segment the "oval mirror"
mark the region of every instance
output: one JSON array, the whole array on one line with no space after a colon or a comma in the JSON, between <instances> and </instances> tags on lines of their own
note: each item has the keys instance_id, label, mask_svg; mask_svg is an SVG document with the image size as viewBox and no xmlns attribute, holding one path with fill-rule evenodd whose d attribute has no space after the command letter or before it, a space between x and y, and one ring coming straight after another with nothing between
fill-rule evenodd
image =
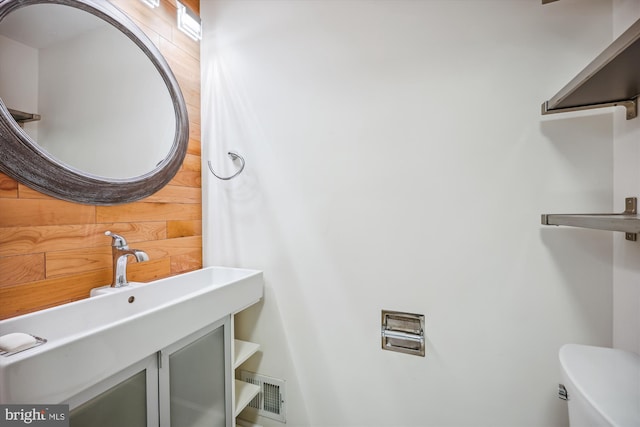
<instances>
[{"instance_id":1,"label":"oval mirror","mask_svg":"<svg viewBox=\"0 0 640 427\"><path fill-rule=\"evenodd\" d=\"M171 180L182 164L188 144L188 122L185 103L173 73L155 46L128 17L106 0L0 0L0 170L25 185L58 198L89 204L110 205L139 200L159 190Z\"/></svg>"}]
</instances>

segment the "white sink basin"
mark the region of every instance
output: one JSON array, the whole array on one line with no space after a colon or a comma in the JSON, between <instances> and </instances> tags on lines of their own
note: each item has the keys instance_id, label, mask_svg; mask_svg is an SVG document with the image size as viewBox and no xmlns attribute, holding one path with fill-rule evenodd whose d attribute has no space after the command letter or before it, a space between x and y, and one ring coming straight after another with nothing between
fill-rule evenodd
<instances>
[{"instance_id":1,"label":"white sink basin","mask_svg":"<svg viewBox=\"0 0 640 427\"><path fill-rule=\"evenodd\" d=\"M8 356L0 356L0 404L20 403L39 404L52 404L60 402L192 333L226 316L237 312L258 301L263 295L262 271L219 267L210 267L144 284L138 284L123 288L118 291L9 319L0 322L0 336L17 332L27 333L48 340L45 344Z\"/></svg>"}]
</instances>

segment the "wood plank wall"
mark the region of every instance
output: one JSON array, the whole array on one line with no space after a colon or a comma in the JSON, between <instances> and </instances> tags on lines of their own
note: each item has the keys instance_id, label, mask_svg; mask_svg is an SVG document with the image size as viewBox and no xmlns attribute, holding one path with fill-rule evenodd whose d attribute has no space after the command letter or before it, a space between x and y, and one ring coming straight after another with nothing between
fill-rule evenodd
<instances>
[{"instance_id":1,"label":"wood plank wall","mask_svg":"<svg viewBox=\"0 0 640 427\"><path fill-rule=\"evenodd\" d=\"M60 201L27 188L0 172L0 320L88 297L91 288L109 284L112 278L111 239L103 234L107 230L124 235L131 247L146 251L151 259L147 262L129 264L128 279L135 281L148 281L202 268L201 144L200 137L200 46L176 28L176 0L162 0L159 8L151 9L138 0L110 0L118 7L127 13L160 49L177 77L187 104L190 126L190 137L188 153L181 169L169 185L154 195L139 202L119 206L97 207ZM199 14L199 0L184 0L185 4Z\"/></svg>"}]
</instances>

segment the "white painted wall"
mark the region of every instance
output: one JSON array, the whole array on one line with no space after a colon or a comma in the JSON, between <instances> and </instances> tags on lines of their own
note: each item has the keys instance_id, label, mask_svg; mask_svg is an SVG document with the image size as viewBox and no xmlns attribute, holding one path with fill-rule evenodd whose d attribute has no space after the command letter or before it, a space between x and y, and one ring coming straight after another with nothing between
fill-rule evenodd
<instances>
[{"instance_id":1,"label":"white painted wall","mask_svg":"<svg viewBox=\"0 0 640 427\"><path fill-rule=\"evenodd\" d=\"M626 241L623 235L617 235L614 241L614 320L613 342L614 347L640 353L640 246ZM615 116L614 123L614 200L620 210L620 203L625 197L640 196L640 122L636 120L626 121L623 113L618 112ZM614 37L618 36L623 32L640 17L640 2L633 0L614 0L614 12L613 16L614 30Z\"/></svg>"},{"instance_id":2,"label":"white painted wall","mask_svg":"<svg viewBox=\"0 0 640 427\"><path fill-rule=\"evenodd\" d=\"M612 345L612 233L540 226L540 213L608 211L613 203L613 120L611 111L541 117L539 107L611 41L612 3L605 0L566 0L543 7L538 0L411 0L383 1L207 0L200 5L206 34L202 43L204 161L210 158L221 173L233 171L225 152L234 148L247 158L246 173L227 183L204 175L205 263L264 269L266 281L265 300L237 317L237 335L261 343L263 352L249 361L247 369L288 381L288 426L566 426L566 405L556 398L559 369L556 352L564 342ZM382 308L426 314L427 356L423 358L380 350L380 312ZM265 426L281 426L277 422L261 419Z\"/></svg>"}]
</instances>

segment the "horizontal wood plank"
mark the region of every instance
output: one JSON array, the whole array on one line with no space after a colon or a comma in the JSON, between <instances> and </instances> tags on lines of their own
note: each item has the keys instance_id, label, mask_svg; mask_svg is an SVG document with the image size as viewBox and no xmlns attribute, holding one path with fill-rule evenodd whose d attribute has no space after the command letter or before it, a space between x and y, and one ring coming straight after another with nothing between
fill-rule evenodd
<instances>
[{"instance_id":1,"label":"horizontal wood plank","mask_svg":"<svg viewBox=\"0 0 640 427\"><path fill-rule=\"evenodd\" d=\"M134 1L130 0L110 0L110 2L122 10L126 12L129 17L148 35L146 29L149 29L168 40L172 40L172 27L175 25L170 21L172 12L175 20L175 3L173 7L168 2L161 2L161 7L154 9L150 8L139 0ZM153 39L155 37L149 36Z\"/></svg>"},{"instance_id":2,"label":"horizontal wood plank","mask_svg":"<svg viewBox=\"0 0 640 427\"><path fill-rule=\"evenodd\" d=\"M193 147L193 149L189 150L189 154L194 154L194 152L199 155L199 152L196 152L197 148L197 147L201 147L201 133L200 127L190 127L189 132L189 147Z\"/></svg>"},{"instance_id":3,"label":"horizontal wood plank","mask_svg":"<svg viewBox=\"0 0 640 427\"><path fill-rule=\"evenodd\" d=\"M200 204L202 197L200 188L194 187L183 187L172 185L167 185L156 193L146 198L145 202L179 203L190 204Z\"/></svg>"},{"instance_id":4,"label":"horizontal wood plank","mask_svg":"<svg viewBox=\"0 0 640 427\"><path fill-rule=\"evenodd\" d=\"M86 248L62 251L50 252L46 254L46 277L51 278L107 268L111 268L111 246L107 247Z\"/></svg>"},{"instance_id":5,"label":"horizontal wood plank","mask_svg":"<svg viewBox=\"0 0 640 427\"><path fill-rule=\"evenodd\" d=\"M201 206L197 204L173 204L140 202L116 207L109 207L101 206L97 207L97 223L109 222L138 222L168 220L192 220L201 219Z\"/></svg>"},{"instance_id":6,"label":"horizontal wood plank","mask_svg":"<svg viewBox=\"0 0 640 427\"><path fill-rule=\"evenodd\" d=\"M0 228L0 242L4 242L0 247L0 256L5 256L25 254L39 252L64 251L79 248L110 247L112 239L104 234L107 230L125 236L129 243L157 239L163 239L167 237L166 221L157 222L119 223L91 224L61 225L34 227L20 227Z\"/></svg>"},{"instance_id":7,"label":"horizontal wood plank","mask_svg":"<svg viewBox=\"0 0 640 427\"><path fill-rule=\"evenodd\" d=\"M188 170L196 172L200 172L202 168L201 165L201 158L202 157L189 154L187 154L183 163L182 168L184 170Z\"/></svg>"},{"instance_id":8,"label":"horizontal wood plank","mask_svg":"<svg viewBox=\"0 0 640 427\"><path fill-rule=\"evenodd\" d=\"M192 138L190 138L187 147L187 154L190 155L200 157L202 149L200 141Z\"/></svg>"},{"instance_id":9,"label":"horizontal wood plank","mask_svg":"<svg viewBox=\"0 0 640 427\"><path fill-rule=\"evenodd\" d=\"M171 257L171 269L173 274L183 273L188 271L192 271L201 268L202 264L202 251L198 250L193 250Z\"/></svg>"},{"instance_id":10,"label":"horizontal wood plank","mask_svg":"<svg viewBox=\"0 0 640 427\"><path fill-rule=\"evenodd\" d=\"M202 236L187 236L189 237L184 237L169 239L158 241L141 242L138 247L148 253L151 259L169 258L170 257L192 253L195 251L202 251Z\"/></svg>"},{"instance_id":11,"label":"horizontal wood plank","mask_svg":"<svg viewBox=\"0 0 640 427\"><path fill-rule=\"evenodd\" d=\"M44 270L45 266L45 257L43 253L18 256L4 257L0 257L0 287L41 280L45 278Z\"/></svg>"},{"instance_id":12,"label":"horizontal wood plank","mask_svg":"<svg viewBox=\"0 0 640 427\"><path fill-rule=\"evenodd\" d=\"M2 173L0 173L0 198L16 198L18 194L18 185L17 181Z\"/></svg>"},{"instance_id":13,"label":"horizontal wood plank","mask_svg":"<svg viewBox=\"0 0 640 427\"><path fill-rule=\"evenodd\" d=\"M165 258L153 259L140 263L135 262L128 265L127 270L127 277L129 281L138 282L149 282L164 278L172 275L170 258L166 257Z\"/></svg>"},{"instance_id":14,"label":"horizontal wood plank","mask_svg":"<svg viewBox=\"0 0 640 427\"><path fill-rule=\"evenodd\" d=\"M179 47L168 41L161 39L160 44L160 51L167 59L169 65L173 71L176 78L180 86L186 103L198 107L200 104L200 61L184 51Z\"/></svg>"},{"instance_id":15,"label":"horizontal wood plank","mask_svg":"<svg viewBox=\"0 0 640 427\"><path fill-rule=\"evenodd\" d=\"M35 311L88 297L91 289L97 287L109 284L111 279L111 268L80 274L61 277L56 279L39 281L0 288L0 318L6 318Z\"/></svg>"},{"instance_id":16,"label":"horizontal wood plank","mask_svg":"<svg viewBox=\"0 0 640 427\"><path fill-rule=\"evenodd\" d=\"M55 200L55 198L44 194L36 190L30 188L23 184L19 184L18 189L18 197L24 199L44 199Z\"/></svg>"},{"instance_id":17,"label":"horizontal wood plank","mask_svg":"<svg viewBox=\"0 0 640 427\"><path fill-rule=\"evenodd\" d=\"M196 171L181 169L176 175L169 184L182 187L195 187L200 188L201 186L202 179L200 170Z\"/></svg>"},{"instance_id":18,"label":"horizontal wood plank","mask_svg":"<svg viewBox=\"0 0 640 427\"><path fill-rule=\"evenodd\" d=\"M159 46L160 41L163 37L158 31L157 25L155 28L144 23L136 19L132 20L152 42L155 46Z\"/></svg>"},{"instance_id":19,"label":"horizontal wood plank","mask_svg":"<svg viewBox=\"0 0 640 427\"><path fill-rule=\"evenodd\" d=\"M59 200L51 199L0 199L0 227L27 226L51 225L56 224L72 224L95 223L96 208L92 206L77 204Z\"/></svg>"},{"instance_id":20,"label":"horizontal wood plank","mask_svg":"<svg viewBox=\"0 0 640 427\"><path fill-rule=\"evenodd\" d=\"M190 123L197 127L201 128L201 106L199 105L194 105L188 104L187 106L187 110Z\"/></svg>"},{"instance_id":21,"label":"horizontal wood plank","mask_svg":"<svg viewBox=\"0 0 640 427\"><path fill-rule=\"evenodd\" d=\"M186 44L197 46L200 44L187 38L182 40L184 44L171 42L171 39L161 40L159 48L161 52L166 58L174 73L179 80L184 78L184 85L191 86L199 85L200 77L200 62L199 55L195 56L191 55L185 47ZM196 91L200 92L199 86Z\"/></svg>"},{"instance_id":22,"label":"horizontal wood plank","mask_svg":"<svg viewBox=\"0 0 640 427\"><path fill-rule=\"evenodd\" d=\"M202 221L167 221L167 238L173 238L184 237L202 235Z\"/></svg>"}]
</instances>

